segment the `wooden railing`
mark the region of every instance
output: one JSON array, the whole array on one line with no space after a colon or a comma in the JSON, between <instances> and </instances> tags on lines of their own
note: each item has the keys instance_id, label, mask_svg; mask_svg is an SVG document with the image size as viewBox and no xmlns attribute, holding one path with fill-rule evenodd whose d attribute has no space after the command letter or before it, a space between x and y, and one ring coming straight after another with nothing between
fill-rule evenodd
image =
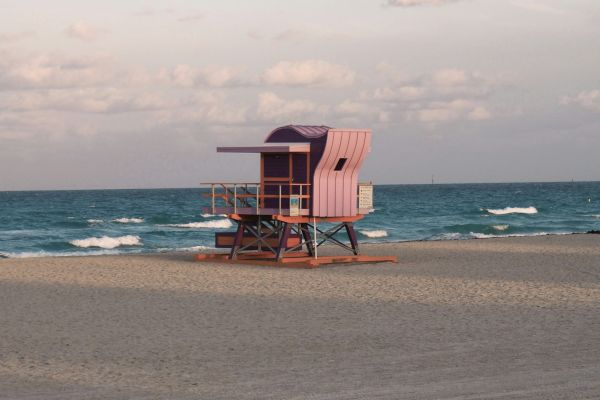
<instances>
[{"instance_id":1,"label":"wooden railing","mask_svg":"<svg viewBox=\"0 0 600 400\"><path fill-rule=\"evenodd\" d=\"M270 182L266 181L262 184L253 182L239 182L233 183L215 182L201 183L201 186L210 188L210 192L202 195L211 199L210 213L214 214L223 213L251 213L256 215L277 213L281 215L291 215L297 212L307 215L310 201L310 183ZM277 207L266 207L266 199L276 199ZM299 204L297 210L290 206L291 199L297 199ZM269 193L273 190L264 190L267 188L276 187L275 194Z\"/></svg>"}]
</instances>

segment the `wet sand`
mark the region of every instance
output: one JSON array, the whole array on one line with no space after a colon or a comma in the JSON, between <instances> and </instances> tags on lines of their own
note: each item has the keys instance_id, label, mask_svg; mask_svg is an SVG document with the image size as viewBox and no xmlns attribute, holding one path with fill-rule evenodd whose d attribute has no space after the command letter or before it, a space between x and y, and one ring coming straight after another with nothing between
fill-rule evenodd
<instances>
[{"instance_id":1,"label":"wet sand","mask_svg":"<svg viewBox=\"0 0 600 400\"><path fill-rule=\"evenodd\" d=\"M398 255L399 264L335 266L312 270L196 263L190 254L168 254L0 260L0 399L476 399L480 398L559 399L600 398L600 234L408 243L363 246L366 254Z\"/></svg>"}]
</instances>

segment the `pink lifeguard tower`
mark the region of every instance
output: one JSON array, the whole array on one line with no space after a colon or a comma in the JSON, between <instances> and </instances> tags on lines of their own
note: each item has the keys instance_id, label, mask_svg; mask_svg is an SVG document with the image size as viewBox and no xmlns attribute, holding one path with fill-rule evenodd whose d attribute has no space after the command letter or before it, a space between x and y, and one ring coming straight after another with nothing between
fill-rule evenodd
<instances>
[{"instance_id":1,"label":"pink lifeguard tower","mask_svg":"<svg viewBox=\"0 0 600 400\"><path fill-rule=\"evenodd\" d=\"M229 253L213 254L197 254L198 261L215 260L243 263L314 267L324 264L347 262L397 262L396 257L380 257L360 255L354 223L372 211L373 188L371 183L358 183L358 176L361 165L371 149L371 131L367 129L336 129L324 126L288 125L273 130L265 140L266 145L251 147L218 147L216 152L229 153L260 153L260 183L206 183L210 188L210 192L205 194L212 203L202 211L207 213L227 215L237 227L236 232L216 232L215 237L215 248L229 248ZM353 254L342 256L318 256L318 248L325 243L332 243ZM340 231L346 234L349 244L335 237Z\"/></svg>"}]
</instances>

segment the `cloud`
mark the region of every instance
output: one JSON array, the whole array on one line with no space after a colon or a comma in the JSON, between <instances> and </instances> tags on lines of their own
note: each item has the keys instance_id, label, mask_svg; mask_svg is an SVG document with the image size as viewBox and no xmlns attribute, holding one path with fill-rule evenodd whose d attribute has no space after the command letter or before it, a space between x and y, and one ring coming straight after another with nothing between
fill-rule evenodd
<instances>
[{"instance_id":1,"label":"cloud","mask_svg":"<svg viewBox=\"0 0 600 400\"><path fill-rule=\"evenodd\" d=\"M365 92L360 96L363 102L376 102L391 115L403 120L420 122L429 125L434 125L438 123L462 120L478 121L492 118L493 115L487 104L487 98L498 84L497 80L482 75L476 72L451 68L441 69L417 77L409 78L403 73L397 71L391 66L385 64L377 67L379 71L390 84L378 87L369 92Z\"/></svg>"},{"instance_id":2,"label":"cloud","mask_svg":"<svg viewBox=\"0 0 600 400\"><path fill-rule=\"evenodd\" d=\"M169 100L159 93L145 91L137 92L114 88L84 88L80 89L13 92L0 96L0 107L11 111L26 111L51 110L73 112L102 113L118 113L142 111L160 110L175 107L177 102Z\"/></svg>"},{"instance_id":3,"label":"cloud","mask_svg":"<svg viewBox=\"0 0 600 400\"><path fill-rule=\"evenodd\" d=\"M169 72L167 72L168 78L173 83L178 86L185 87L203 86L216 87L241 86L252 84L252 79L242 77L242 68L226 66L209 66L201 68L192 66L187 64L180 64L175 67Z\"/></svg>"},{"instance_id":4,"label":"cloud","mask_svg":"<svg viewBox=\"0 0 600 400\"><path fill-rule=\"evenodd\" d=\"M106 32L106 30L98 28L81 21L79 21L70 25L65 31L68 37L85 41L92 41L96 40L100 33Z\"/></svg>"},{"instance_id":5,"label":"cloud","mask_svg":"<svg viewBox=\"0 0 600 400\"><path fill-rule=\"evenodd\" d=\"M198 127L199 125L210 126L241 125L248 121L248 105L243 103L239 104L229 98L221 91L209 90L211 91L196 91L190 95L184 97L185 101L180 101L176 107L158 112L154 114L156 124L169 128L175 127L178 129L183 126L188 126Z\"/></svg>"},{"instance_id":6,"label":"cloud","mask_svg":"<svg viewBox=\"0 0 600 400\"><path fill-rule=\"evenodd\" d=\"M24 32L8 33L0 33L0 44L5 43L12 43L35 36L34 32L30 31L22 31Z\"/></svg>"},{"instance_id":7,"label":"cloud","mask_svg":"<svg viewBox=\"0 0 600 400\"><path fill-rule=\"evenodd\" d=\"M53 113L36 112L25 115L8 111L3 111L0 115L0 138L5 140L18 141L29 140L34 139L39 140L40 137L55 139L64 136L65 132L69 130L68 123L65 119L60 116Z\"/></svg>"},{"instance_id":8,"label":"cloud","mask_svg":"<svg viewBox=\"0 0 600 400\"><path fill-rule=\"evenodd\" d=\"M177 20L181 22L193 22L201 20L205 17L204 16L202 13L193 13L191 14L185 15L183 16L178 18Z\"/></svg>"},{"instance_id":9,"label":"cloud","mask_svg":"<svg viewBox=\"0 0 600 400\"><path fill-rule=\"evenodd\" d=\"M147 17L155 16L158 15L171 14L175 13L175 10L171 8L157 9L155 9L151 7L144 7L138 11L133 13L134 16Z\"/></svg>"},{"instance_id":10,"label":"cloud","mask_svg":"<svg viewBox=\"0 0 600 400\"><path fill-rule=\"evenodd\" d=\"M417 109L407 111L407 119L421 122L429 124L433 124L458 120L483 120L491 118L491 112L484 106L470 100L460 99L455 100L443 102L444 101L432 102L425 105L412 107Z\"/></svg>"},{"instance_id":11,"label":"cloud","mask_svg":"<svg viewBox=\"0 0 600 400\"><path fill-rule=\"evenodd\" d=\"M596 90L583 91L574 96L565 96L562 100L562 104L575 104L585 109L597 112L600 112L600 90L596 89Z\"/></svg>"},{"instance_id":12,"label":"cloud","mask_svg":"<svg viewBox=\"0 0 600 400\"><path fill-rule=\"evenodd\" d=\"M0 59L0 90L12 89L53 88L78 87L90 86L110 82L115 76L108 59L101 57L82 57L68 58L54 54L44 54L25 57L20 57L5 53Z\"/></svg>"},{"instance_id":13,"label":"cloud","mask_svg":"<svg viewBox=\"0 0 600 400\"><path fill-rule=\"evenodd\" d=\"M247 29L246 35L250 38L255 40L259 40L263 39L264 36L259 30L255 29L249 29L248 31Z\"/></svg>"},{"instance_id":14,"label":"cloud","mask_svg":"<svg viewBox=\"0 0 600 400\"><path fill-rule=\"evenodd\" d=\"M387 5L395 7L406 7L427 6L439 6L460 1L458 0L388 0Z\"/></svg>"},{"instance_id":15,"label":"cloud","mask_svg":"<svg viewBox=\"0 0 600 400\"><path fill-rule=\"evenodd\" d=\"M264 92L259 95L259 98L257 110L257 115L260 119L268 121L287 121L296 120L301 117L306 116L315 112L320 108L313 102L306 100L284 100L272 92Z\"/></svg>"},{"instance_id":16,"label":"cloud","mask_svg":"<svg viewBox=\"0 0 600 400\"><path fill-rule=\"evenodd\" d=\"M397 77L395 71L389 69L385 70L386 79L391 84L376 88L369 94L365 94L364 97L390 103L399 103L420 100L429 100L450 99L458 97L483 97L489 94L498 84L498 80L487 77L477 72L449 68L439 70L414 78L408 78L400 72Z\"/></svg>"},{"instance_id":17,"label":"cloud","mask_svg":"<svg viewBox=\"0 0 600 400\"><path fill-rule=\"evenodd\" d=\"M514 6L534 12L555 15L562 15L566 13L564 9L557 8L547 4L543 4L542 2L538 2L518 0L514 0L509 2Z\"/></svg>"},{"instance_id":18,"label":"cloud","mask_svg":"<svg viewBox=\"0 0 600 400\"><path fill-rule=\"evenodd\" d=\"M306 40L315 36L311 31L298 29L286 29L273 37L274 40L279 41L289 41L294 43L298 43Z\"/></svg>"},{"instance_id":19,"label":"cloud","mask_svg":"<svg viewBox=\"0 0 600 400\"><path fill-rule=\"evenodd\" d=\"M267 84L271 85L294 86L336 87L342 87L352 85L355 80L355 74L351 69L346 66L327 62L322 60L307 60L298 62L282 61L267 69L263 75L263 81Z\"/></svg>"}]
</instances>

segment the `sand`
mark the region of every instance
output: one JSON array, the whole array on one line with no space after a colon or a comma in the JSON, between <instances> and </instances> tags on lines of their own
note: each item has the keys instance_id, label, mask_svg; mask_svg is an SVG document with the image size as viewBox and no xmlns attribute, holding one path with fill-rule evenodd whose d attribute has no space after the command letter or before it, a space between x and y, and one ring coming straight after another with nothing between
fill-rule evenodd
<instances>
[{"instance_id":1,"label":"sand","mask_svg":"<svg viewBox=\"0 0 600 400\"><path fill-rule=\"evenodd\" d=\"M570 235L542 237L408 243L364 246L364 253L399 255L399 264L335 266L312 270L196 263L189 254L168 254L0 260L0 399L509 399L557 399L600 398L600 235Z\"/></svg>"}]
</instances>

